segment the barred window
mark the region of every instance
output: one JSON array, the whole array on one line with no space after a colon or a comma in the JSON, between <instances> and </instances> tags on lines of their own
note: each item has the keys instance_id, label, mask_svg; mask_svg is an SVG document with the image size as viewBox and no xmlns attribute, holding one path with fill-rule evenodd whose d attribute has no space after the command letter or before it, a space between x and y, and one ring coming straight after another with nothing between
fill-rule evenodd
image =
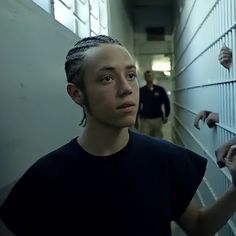
<instances>
[{"instance_id":1,"label":"barred window","mask_svg":"<svg viewBox=\"0 0 236 236\"><path fill-rule=\"evenodd\" d=\"M32 0L39 6L49 13L53 15L56 20L76 34L80 37L85 37L94 35L103 34L108 35L108 27L107 20L108 22L107 13L108 9L107 8L107 0Z\"/></svg>"}]
</instances>

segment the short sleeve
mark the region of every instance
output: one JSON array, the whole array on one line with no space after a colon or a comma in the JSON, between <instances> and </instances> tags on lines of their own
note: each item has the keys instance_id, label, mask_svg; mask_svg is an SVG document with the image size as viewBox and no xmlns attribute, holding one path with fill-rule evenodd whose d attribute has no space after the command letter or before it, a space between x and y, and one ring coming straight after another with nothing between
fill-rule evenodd
<instances>
[{"instance_id":1,"label":"short sleeve","mask_svg":"<svg viewBox=\"0 0 236 236\"><path fill-rule=\"evenodd\" d=\"M171 163L168 164L171 166L170 181L170 187L171 209L171 219L175 221L179 219L182 215L186 209L192 199L198 188L204 176L206 168L207 163L206 159L193 152L189 150L178 147L176 151L176 155L172 158L170 158Z\"/></svg>"},{"instance_id":2,"label":"short sleeve","mask_svg":"<svg viewBox=\"0 0 236 236\"><path fill-rule=\"evenodd\" d=\"M35 166L33 166L25 173L15 185L9 194L7 198L3 204L0 209L0 217L10 231L16 235L25 235L23 236L32 235L38 235L40 230L39 224L42 223L43 217L43 198L42 193L46 191L43 190L43 180L39 172ZM34 232L37 228L38 232Z\"/></svg>"}]
</instances>

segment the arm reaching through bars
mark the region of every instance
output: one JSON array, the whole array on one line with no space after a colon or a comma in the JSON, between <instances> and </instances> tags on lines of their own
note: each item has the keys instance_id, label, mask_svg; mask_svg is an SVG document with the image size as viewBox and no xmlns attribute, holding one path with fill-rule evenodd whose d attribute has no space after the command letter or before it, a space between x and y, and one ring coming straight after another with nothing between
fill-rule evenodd
<instances>
[{"instance_id":1,"label":"arm reaching through bars","mask_svg":"<svg viewBox=\"0 0 236 236\"><path fill-rule=\"evenodd\" d=\"M217 123L219 123L219 113L211 112L206 119L206 123L209 128L213 128L216 124Z\"/></svg>"},{"instance_id":2,"label":"arm reaching through bars","mask_svg":"<svg viewBox=\"0 0 236 236\"><path fill-rule=\"evenodd\" d=\"M231 174L232 182L232 186L227 190L225 194L215 201L215 203L211 206L206 208L200 209L198 207L193 201L190 203L182 216L180 220L180 224L188 235L196 236L201 235L206 235L204 236L212 235L218 231L222 226L226 224L230 217L235 213L236 209L236 137L227 143L228 146L229 142L231 145L227 147L227 149L221 149L222 152L217 153L225 154L223 161L225 165L229 170ZM224 146L226 148L226 147L226 143Z\"/></svg>"},{"instance_id":3,"label":"arm reaching through bars","mask_svg":"<svg viewBox=\"0 0 236 236\"><path fill-rule=\"evenodd\" d=\"M206 110L202 110L204 111L201 111L197 114L195 118L194 123L195 128L200 129L199 124L199 123L201 119L204 123L206 121L207 126L210 128L214 127L217 122L218 124L219 120L219 114L217 113Z\"/></svg>"},{"instance_id":4,"label":"arm reaching through bars","mask_svg":"<svg viewBox=\"0 0 236 236\"><path fill-rule=\"evenodd\" d=\"M235 137L229 141L225 143L215 151L218 166L221 168L226 166L227 158L230 155L232 155L233 149L235 153L236 145L236 137Z\"/></svg>"},{"instance_id":5,"label":"arm reaching through bars","mask_svg":"<svg viewBox=\"0 0 236 236\"><path fill-rule=\"evenodd\" d=\"M218 57L218 59L221 65L227 69L229 69L232 63L232 50L224 44L220 51L220 53Z\"/></svg>"}]
</instances>

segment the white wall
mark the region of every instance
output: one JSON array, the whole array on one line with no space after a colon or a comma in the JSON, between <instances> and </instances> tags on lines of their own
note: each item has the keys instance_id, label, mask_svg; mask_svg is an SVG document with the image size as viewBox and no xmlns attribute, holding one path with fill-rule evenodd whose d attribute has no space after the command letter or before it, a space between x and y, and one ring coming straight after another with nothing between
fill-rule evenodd
<instances>
[{"instance_id":1,"label":"white wall","mask_svg":"<svg viewBox=\"0 0 236 236\"><path fill-rule=\"evenodd\" d=\"M126 0L109 0L108 3L109 13L108 17L109 21L108 23L109 31L109 35L113 37L118 39L130 52L132 55L134 52L133 33L133 29L130 14L129 16L128 4L124 1Z\"/></svg>"},{"instance_id":2,"label":"white wall","mask_svg":"<svg viewBox=\"0 0 236 236\"><path fill-rule=\"evenodd\" d=\"M66 77L64 71L64 60L68 51L78 39L72 32L56 21L51 16L30 0L8 0L6 1L0 1L0 52L1 56L0 65L1 71L0 104L1 111L0 120L0 204L2 203L14 183L26 170L31 165L40 157L62 145L81 133L82 129L79 125L82 115L81 108L72 101L67 94L66 89ZM109 5L110 15L110 35L116 37L133 53L133 31L130 20L127 15L123 1L117 0L111 0ZM6 236L11 235L0 221L0 235Z\"/></svg>"},{"instance_id":3,"label":"white wall","mask_svg":"<svg viewBox=\"0 0 236 236\"><path fill-rule=\"evenodd\" d=\"M30 0L9 0L7 1L0 1L0 19L1 25L0 29L1 71L0 101L1 105L0 128L1 132L0 141L0 189L18 179L30 165L43 155L62 145L81 133L82 129L79 125L82 115L80 107L73 103L67 94L66 89L66 77L64 71L64 59L68 51L78 39L72 32L56 21L51 16ZM133 49L133 31L123 1L119 0L111 0L109 5L110 13L110 34L119 39L132 53Z\"/></svg>"},{"instance_id":4,"label":"white wall","mask_svg":"<svg viewBox=\"0 0 236 236\"><path fill-rule=\"evenodd\" d=\"M63 144L80 133L80 129L78 125L81 115L80 108L73 103L67 94L65 89L66 85L66 79L64 71L64 59L68 50L77 40L76 36L53 19L53 18L34 3L29 0L9 0L0 2L0 19L1 25L0 29L1 41L1 77L0 96L1 106L0 127L1 131L0 142L0 188L13 181L19 177L34 161L44 154Z\"/></svg>"}]
</instances>

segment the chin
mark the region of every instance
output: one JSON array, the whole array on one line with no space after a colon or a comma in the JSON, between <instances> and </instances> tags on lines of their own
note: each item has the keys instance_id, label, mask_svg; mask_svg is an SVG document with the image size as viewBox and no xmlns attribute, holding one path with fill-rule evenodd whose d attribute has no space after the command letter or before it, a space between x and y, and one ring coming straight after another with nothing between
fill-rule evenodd
<instances>
[{"instance_id":1,"label":"chin","mask_svg":"<svg viewBox=\"0 0 236 236\"><path fill-rule=\"evenodd\" d=\"M116 126L120 128L126 128L131 127L135 125L135 121L136 120L132 119L127 120L129 119L125 120L124 120L116 123Z\"/></svg>"}]
</instances>

